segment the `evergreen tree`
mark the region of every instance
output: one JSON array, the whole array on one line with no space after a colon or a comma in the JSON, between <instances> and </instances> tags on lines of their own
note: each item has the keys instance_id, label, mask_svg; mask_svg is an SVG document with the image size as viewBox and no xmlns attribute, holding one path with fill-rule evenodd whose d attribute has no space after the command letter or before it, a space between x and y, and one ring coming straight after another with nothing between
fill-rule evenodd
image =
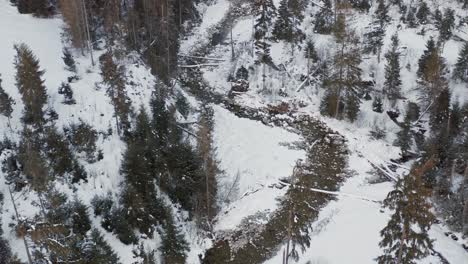
<instances>
[{"instance_id":1,"label":"evergreen tree","mask_svg":"<svg viewBox=\"0 0 468 264\"><path fill-rule=\"evenodd\" d=\"M455 78L468 83L468 41L465 41L465 42L461 50L460 50L458 59L455 65L454 74Z\"/></svg>"},{"instance_id":2,"label":"evergreen tree","mask_svg":"<svg viewBox=\"0 0 468 264\"><path fill-rule=\"evenodd\" d=\"M97 229L92 229L90 236L86 241L83 250L83 258L85 263L90 264L116 264L120 263L117 255L104 239L103 237Z\"/></svg>"},{"instance_id":3,"label":"evergreen tree","mask_svg":"<svg viewBox=\"0 0 468 264\"><path fill-rule=\"evenodd\" d=\"M108 51L100 57L100 62L101 74L104 82L107 86L107 93L111 99L111 101L114 107L116 121L118 133L121 135L125 135L128 131L130 127L129 116L131 113L131 106L130 101L126 94L125 87L125 70L123 66L118 66L114 61L112 52Z\"/></svg>"},{"instance_id":4,"label":"evergreen tree","mask_svg":"<svg viewBox=\"0 0 468 264\"><path fill-rule=\"evenodd\" d=\"M406 19L406 22L410 28L415 28L417 26L415 14L415 9L412 7L409 8L405 21Z\"/></svg>"},{"instance_id":5,"label":"evergreen tree","mask_svg":"<svg viewBox=\"0 0 468 264\"><path fill-rule=\"evenodd\" d=\"M305 38L305 34L298 28L303 18L302 13L299 13L299 16L294 14L292 11L295 9L291 8L292 2L297 2L297 0L282 0L279 7L278 12L278 17L274 26L272 34L274 39L279 40L283 40L292 44L293 45L303 41Z\"/></svg>"},{"instance_id":6,"label":"evergreen tree","mask_svg":"<svg viewBox=\"0 0 468 264\"><path fill-rule=\"evenodd\" d=\"M363 11L368 12L371 6L369 2L369 0L350 0L352 7Z\"/></svg>"},{"instance_id":7,"label":"evergreen tree","mask_svg":"<svg viewBox=\"0 0 468 264\"><path fill-rule=\"evenodd\" d=\"M364 51L367 53L371 53L375 55L377 55L378 61L380 63L380 59L381 49L383 45L383 39L385 36L385 29L382 24L381 25L379 21L375 21L370 24L370 31L366 32L364 36L366 42L364 47Z\"/></svg>"},{"instance_id":8,"label":"evergreen tree","mask_svg":"<svg viewBox=\"0 0 468 264\"><path fill-rule=\"evenodd\" d=\"M383 107L382 98L378 96L376 96L373 102L372 107L373 111L379 113L383 113Z\"/></svg>"},{"instance_id":9,"label":"evergreen tree","mask_svg":"<svg viewBox=\"0 0 468 264\"><path fill-rule=\"evenodd\" d=\"M17 53L15 60L16 76L16 85L22 97L25 106L23 119L26 124L30 124L36 127L42 127L44 120L44 115L43 108L47 101L47 95L43 80L42 79L43 71L39 69L39 62L30 49L24 43L19 45L15 45L15 49Z\"/></svg>"},{"instance_id":10,"label":"evergreen tree","mask_svg":"<svg viewBox=\"0 0 468 264\"><path fill-rule=\"evenodd\" d=\"M448 130L448 124L450 112L450 92L448 88L449 87L445 87L439 94L435 99L434 103L430 109L430 120L429 124L434 134L439 134L443 130Z\"/></svg>"},{"instance_id":11,"label":"evergreen tree","mask_svg":"<svg viewBox=\"0 0 468 264\"><path fill-rule=\"evenodd\" d=\"M331 0L323 0L322 2L323 8L316 14L315 19L314 28L314 32L321 34L331 34L333 29L334 23L334 14L332 10L332 5Z\"/></svg>"},{"instance_id":12,"label":"evergreen tree","mask_svg":"<svg viewBox=\"0 0 468 264\"><path fill-rule=\"evenodd\" d=\"M412 144L412 140L411 123L412 119L410 109L410 105L408 105L404 121L401 126L401 130L397 133L397 138L395 142L395 145L400 147L401 151L401 155L403 158L407 157L411 148Z\"/></svg>"},{"instance_id":13,"label":"evergreen tree","mask_svg":"<svg viewBox=\"0 0 468 264\"><path fill-rule=\"evenodd\" d=\"M426 53L421 57L420 61L420 70L422 67L423 70L420 76L419 83L422 89L423 95L426 99L428 99L432 102L434 102L441 92L448 87L448 82L446 78L447 71L445 61L439 54L440 52L438 47L425 57Z\"/></svg>"},{"instance_id":14,"label":"evergreen tree","mask_svg":"<svg viewBox=\"0 0 468 264\"><path fill-rule=\"evenodd\" d=\"M423 54L419 60L418 63L418 67L417 76L420 78L422 78L426 69L426 66L428 62L431 55L432 54L437 50L437 47L435 42L433 38L431 37L426 44L426 48L423 53Z\"/></svg>"},{"instance_id":15,"label":"evergreen tree","mask_svg":"<svg viewBox=\"0 0 468 264\"><path fill-rule=\"evenodd\" d=\"M389 8L388 7L385 3L385 0L378 0L378 3L376 11L375 10L375 15L379 23L382 27L387 23L390 22L391 18L388 13L389 12Z\"/></svg>"},{"instance_id":16,"label":"evergreen tree","mask_svg":"<svg viewBox=\"0 0 468 264\"><path fill-rule=\"evenodd\" d=\"M434 161L430 160L421 166L413 168L410 173L402 179L398 180L395 190L389 193L384 202L384 206L394 211L386 227L380 231L382 239L379 245L384 250L384 254L377 258L378 263L406 263L411 264L427 256L431 253L433 246L432 241L429 237L428 232L435 218L430 210L430 203L426 200L430 195L430 191L423 186L422 177L425 172L431 169Z\"/></svg>"},{"instance_id":17,"label":"evergreen tree","mask_svg":"<svg viewBox=\"0 0 468 264\"><path fill-rule=\"evenodd\" d=\"M399 58L400 54L399 49L399 42L398 35L396 34L391 37L392 43L389 51L385 55L387 62L385 66L385 80L383 88L383 92L392 103L394 105L396 100L401 97L401 88L402 82L400 76L400 63Z\"/></svg>"},{"instance_id":18,"label":"evergreen tree","mask_svg":"<svg viewBox=\"0 0 468 264\"><path fill-rule=\"evenodd\" d=\"M72 54L69 49L65 47L63 50L63 56L62 58L66 66L66 69L71 72L75 73L77 72L76 65L75 61Z\"/></svg>"},{"instance_id":19,"label":"evergreen tree","mask_svg":"<svg viewBox=\"0 0 468 264\"><path fill-rule=\"evenodd\" d=\"M188 245L184 238L183 234L180 232L173 222L172 217L172 213L170 209L168 209L169 215L164 225L164 232L162 235L162 243L160 249L162 253L162 263L180 264L184 264L186 261L186 252L188 249Z\"/></svg>"},{"instance_id":20,"label":"evergreen tree","mask_svg":"<svg viewBox=\"0 0 468 264\"><path fill-rule=\"evenodd\" d=\"M455 25L455 14L453 9L447 8L444 12L443 18L441 22L440 27L438 27L439 33L440 31L440 35L439 37L442 42L448 41L451 37L453 33L453 29Z\"/></svg>"},{"instance_id":21,"label":"evergreen tree","mask_svg":"<svg viewBox=\"0 0 468 264\"><path fill-rule=\"evenodd\" d=\"M271 46L268 42L268 33L273 19L276 15L276 8L271 0L255 0L253 4L253 11L256 18L254 27L255 33L254 33L256 53L257 55L257 63L268 64L273 63L270 55L270 46Z\"/></svg>"},{"instance_id":22,"label":"evergreen tree","mask_svg":"<svg viewBox=\"0 0 468 264\"><path fill-rule=\"evenodd\" d=\"M142 232L152 237L158 215L161 209L161 205L155 189L155 184L153 175L150 168L151 163L149 160L149 147L151 147L148 143L150 135L149 119L145 111L142 109L137 118L137 124L132 136L128 143L127 149L124 155L122 164L121 171L125 178L124 186L122 194L122 203L125 209L126 214L126 218L131 227L137 228Z\"/></svg>"},{"instance_id":23,"label":"evergreen tree","mask_svg":"<svg viewBox=\"0 0 468 264\"><path fill-rule=\"evenodd\" d=\"M353 32L347 28L344 14L339 14L334 33L338 46L334 58L334 69L330 76L324 83L328 89L327 93L322 102L321 109L323 114L339 118L342 116L343 110L350 121L355 121L359 109L360 99L358 98L362 95L361 78L361 70L359 66L361 62L360 52L358 44L358 39Z\"/></svg>"},{"instance_id":24,"label":"evergreen tree","mask_svg":"<svg viewBox=\"0 0 468 264\"><path fill-rule=\"evenodd\" d=\"M12 104L14 104L14 100L6 93L1 84L2 84L2 80L0 77L0 114L1 114L9 118L11 118L11 115L13 111Z\"/></svg>"},{"instance_id":25,"label":"evergreen tree","mask_svg":"<svg viewBox=\"0 0 468 264\"><path fill-rule=\"evenodd\" d=\"M315 46L315 44L312 40L308 40L306 44L305 51L304 49L305 58L309 59L314 63L316 63L319 59Z\"/></svg>"},{"instance_id":26,"label":"evergreen tree","mask_svg":"<svg viewBox=\"0 0 468 264\"><path fill-rule=\"evenodd\" d=\"M62 82L61 85L58 90L58 93L64 96L64 100L63 103L66 104L75 104L76 102L74 98L73 97L73 91L68 83Z\"/></svg>"},{"instance_id":27,"label":"evergreen tree","mask_svg":"<svg viewBox=\"0 0 468 264\"><path fill-rule=\"evenodd\" d=\"M424 0L422 0L419 5L418 10L416 14L416 18L417 18L420 24L427 24L428 20L428 16L430 15L430 10L427 4Z\"/></svg>"}]
</instances>

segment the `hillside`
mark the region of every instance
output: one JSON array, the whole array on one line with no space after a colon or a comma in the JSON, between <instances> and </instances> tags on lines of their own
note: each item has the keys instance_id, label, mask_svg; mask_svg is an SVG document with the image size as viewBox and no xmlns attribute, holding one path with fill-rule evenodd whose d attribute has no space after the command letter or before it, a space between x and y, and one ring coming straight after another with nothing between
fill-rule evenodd
<instances>
[{"instance_id":1,"label":"hillside","mask_svg":"<svg viewBox=\"0 0 468 264\"><path fill-rule=\"evenodd\" d=\"M467 1L397 0L359 1L297 0L129 1L16 1L0 0L0 88L0 159L3 165L0 174L0 264L7 263L190 263L220 264L225 263L468 263L468 11Z\"/></svg>"}]
</instances>

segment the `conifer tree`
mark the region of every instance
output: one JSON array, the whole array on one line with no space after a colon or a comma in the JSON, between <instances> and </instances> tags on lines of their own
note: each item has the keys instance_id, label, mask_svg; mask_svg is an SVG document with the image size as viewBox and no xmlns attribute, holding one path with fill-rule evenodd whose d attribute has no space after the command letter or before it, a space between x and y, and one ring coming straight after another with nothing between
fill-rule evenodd
<instances>
[{"instance_id":1,"label":"conifer tree","mask_svg":"<svg viewBox=\"0 0 468 264\"><path fill-rule=\"evenodd\" d=\"M429 237L428 232L435 218L430 209L430 203L426 200L430 195L430 191L425 188L422 180L423 174L432 168L434 164L432 160L428 160L425 164L412 168L410 174L398 180L395 190L389 193L384 202L384 206L394 211L386 227L380 231L382 239L379 245L385 253L377 258L378 263L406 263L411 264L427 256L431 253L433 246L432 241Z\"/></svg>"},{"instance_id":2,"label":"conifer tree","mask_svg":"<svg viewBox=\"0 0 468 264\"><path fill-rule=\"evenodd\" d=\"M85 263L94 264L116 264L120 263L117 255L104 239L103 237L97 229L92 229L90 236L85 242L83 249L83 258Z\"/></svg>"},{"instance_id":3,"label":"conifer tree","mask_svg":"<svg viewBox=\"0 0 468 264\"><path fill-rule=\"evenodd\" d=\"M448 82L446 78L447 71L445 61L439 54L440 52L438 47L434 49L429 53L425 53L431 49L428 46L428 50L426 50L419 61L420 67L418 70L418 74L420 78L419 83L422 89L423 95L432 102L439 96L440 92L448 87Z\"/></svg>"},{"instance_id":4,"label":"conifer tree","mask_svg":"<svg viewBox=\"0 0 468 264\"><path fill-rule=\"evenodd\" d=\"M455 78L468 83L468 41L465 41L465 42L459 53L459 56L455 65L454 72L454 76Z\"/></svg>"},{"instance_id":5,"label":"conifer tree","mask_svg":"<svg viewBox=\"0 0 468 264\"><path fill-rule=\"evenodd\" d=\"M268 33L273 19L276 15L276 8L271 0L255 0L253 4L253 11L256 17L254 28L255 32L254 35L255 41L255 45L257 57L257 63L267 64L272 62L270 54L270 46L271 46L268 42Z\"/></svg>"},{"instance_id":6,"label":"conifer tree","mask_svg":"<svg viewBox=\"0 0 468 264\"><path fill-rule=\"evenodd\" d=\"M334 22L334 15L332 9L332 4L331 0L323 0L322 4L324 8L323 8L316 14L315 19L314 28L314 32L321 34L328 34L332 33Z\"/></svg>"},{"instance_id":7,"label":"conifer tree","mask_svg":"<svg viewBox=\"0 0 468 264\"><path fill-rule=\"evenodd\" d=\"M392 43L390 49L385 55L387 62L385 66L385 80L383 90L384 93L387 97L392 103L394 105L397 99L401 97L401 88L402 82L400 76L400 63L399 58L400 54L399 49L399 42L398 35L396 34L391 37Z\"/></svg>"},{"instance_id":8,"label":"conifer tree","mask_svg":"<svg viewBox=\"0 0 468 264\"><path fill-rule=\"evenodd\" d=\"M423 53L423 54L419 60L418 63L418 67L417 76L420 78L422 78L426 69L426 66L429 59L432 53L436 51L437 47L433 37L431 37L426 44L426 48Z\"/></svg>"},{"instance_id":9,"label":"conifer tree","mask_svg":"<svg viewBox=\"0 0 468 264\"><path fill-rule=\"evenodd\" d=\"M406 18L406 22L410 28L415 28L417 26L415 14L415 11L413 7L410 7L407 14Z\"/></svg>"},{"instance_id":10,"label":"conifer tree","mask_svg":"<svg viewBox=\"0 0 468 264\"><path fill-rule=\"evenodd\" d=\"M375 12L376 19L378 20L380 25L383 27L386 23L390 22L391 18L388 13L389 11L388 5L386 5L385 0L378 0L378 3L377 8Z\"/></svg>"},{"instance_id":11,"label":"conifer tree","mask_svg":"<svg viewBox=\"0 0 468 264\"><path fill-rule=\"evenodd\" d=\"M351 121L355 120L359 111L360 97L362 93L362 89L360 85L361 79L361 70L359 66L361 62L360 52L358 44L358 39L353 32L347 28L344 14L339 14L334 32L335 38L338 45L334 58L334 68L332 73L328 79L324 83L328 89L327 93L322 102L321 107L322 113L336 118L340 118L344 111L347 118Z\"/></svg>"},{"instance_id":12,"label":"conifer tree","mask_svg":"<svg viewBox=\"0 0 468 264\"><path fill-rule=\"evenodd\" d=\"M404 121L401 126L401 130L397 133L397 138L395 142L395 145L400 147L401 151L401 155L403 158L407 157L411 148L412 144L411 120L411 116L410 107L408 104L404 120Z\"/></svg>"},{"instance_id":13,"label":"conifer tree","mask_svg":"<svg viewBox=\"0 0 468 264\"><path fill-rule=\"evenodd\" d=\"M455 25L455 14L453 9L447 8L444 12L443 18L440 24L440 27L437 27L440 33L439 39L440 37L441 42L445 42L449 40L451 37L453 33L453 29Z\"/></svg>"},{"instance_id":14,"label":"conifer tree","mask_svg":"<svg viewBox=\"0 0 468 264\"><path fill-rule=\"evenodd\" d=\"M76 102L74 98L73 97L73 91L68 83L62 82L61 85L58 90L58 93L64 96L64 100L63 103L66 104L70 105L71 104L75 104Z\"/></svg>"},{"instance_id":15,"label":"conifer tree","mask_svg":"<svg viewBox=\"0 0 468 264\"><path fill-rule=\"evenodd\" d=\"M101 74L104 82L107 86L107 93L111 99L111 101L114 107L116 121L118 133L121 135L125 135L128 131L130 127L129 118L131 111L131 105L129 99L126 94L125 87L125 70L123 66L118 66L114 61L112 52L108 51L100 57L100 62Z\"/></svg>"},{"instance_id":16,"label":"conifer tree","mask_svg":"<svg viewBox=\"0 0 468 264\"><path fill-rule=\"evenodd\" d=\"M71 72L76 73L77 69L76 68L76 64L72 54L69 49L65 47L63 50L63 56L62 58L66 66L66 69Z\"/></svg>"},{"instance_id":17,"label":"conifer tree","mask_svg":"<svg viewBox=\"0 0 468 264\"><path fill-rule=\"evenodd\" d=\"M170 209L168 209L168 216L164 225L164 232L162 235L162 243L160 249L162 253L162 263L181 264L185 264L187 255L186 252L188 249L188 245L182 233L178 229L175 225L172 219L172 213Z\"/></svg>"},{"instance_id":18,"label":"conifer tree","mask_svg":"<svg viewBox=\"0 0 468 264\"><path fill-rule=\"evenodd\" d=\"M39 62L30 49L24 43L19 45L15 45L15 49L17 53L15 60L16 76L16 85L21 95L25 106L23 119L26 124L30 124L36 127L42 127L44 120L44 115L43 108L47 101L47 95L42 76L45 72L39 69Z\"/></svg>"},{"instance_id":19,"label":"conifer tree","mask_svg":"<svg viewBox=\"0 0 468 264\"><path fill-rule=\"evenodd\" d=\"M279 7L278 12L278 17L274 26L272 34L274 39L279 40L283 40L292 44L294 50L294 45L300 42L302 42L305 37L305 35L298 27L302 21L303 17L301 12L299 12L299 16L294 14L293 10L295 10L290 6L294 3L291 2L297 2L297 0L282 0Z\"/></svg>"},{"instance_id":20,"label":"conifer tree","mask_svg":"<svg viewBox=\"0 0 468 264\"><path fill-rule=\"evenodd\" d=\"M0 77L0 114L1 114L9 118L10 118L13 111L12 105L14 104L14 100L6 93L2 86L2 80Z\"/></svg>"},{"instance_id":21,"label":"conifer tree","mask_svg":"<svg viewBox=\"0 0 468 264\"><path fill-rule=\"evenodd\" d=\"M428 20L428 17L430 13L430 10L427 4L424 0L422 0L419 5L418 10L416 14L416 18L417 18L420 24L427 24Z\"/></svg>"},{"instance_id":22,"label":"conifer tree","mask_svg":"<svg viewBox=\"0 0 468 264\"><path fill-rule=\"evenodd\" d=\"M371 54L377 55L378 62L380 62L381 50L381 49L383 45L383 39L385 36L385 29L383 25L377 20L371 23L369 27L370 27L370 31L365 33L364 35L366 42L364 47L364 51L368 53L373 53Z\"/></svg>"}]
</instances>

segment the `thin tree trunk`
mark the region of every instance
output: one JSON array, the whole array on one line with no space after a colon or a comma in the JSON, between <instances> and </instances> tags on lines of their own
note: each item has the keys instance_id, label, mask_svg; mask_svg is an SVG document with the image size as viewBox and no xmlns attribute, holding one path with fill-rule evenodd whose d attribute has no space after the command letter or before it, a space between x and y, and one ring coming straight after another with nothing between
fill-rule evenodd
<instances>
[{"instance_id":1,"label":"thin tree trunk","mask_svg":"<svg viewBox=\"0 0 468 264\"><path fill-rule=\"evenodd\" d=\"M464 176L464 189L462 195L463 193L464 203L463 218L462 222L463 226L463 231L462 231L464 235L468 235L468 164L465 169Z\"/></svg>"},{"instance_id":2,"label":"thin tree trunk","mask_svg":"<svg viewBox=\"0 0 468 264\"><path fill-rule=\"evenodd\" d=\"M26 235L25 237L24 235L23 240L26 252L28 259L28 263L30 264L34 263L32 261L32 258L29 249L26 239ZM12 194L10 186L8 186L8 188L15 213L17 221L19 220L19 213L18 213L14 198Z\"/></svg>"},{"instance_id":3,"label":"thin tree trunk","mask_svg":"<svg viewBox=\"0 0 468 264\"><path fill-rule=\"evenodd\" d=\"M400 261L402 261L403 253L403 246L406 240L406 227L407 229L406 223L403 223L402 231L402 235L400 241L400 245L396 262L396 264L404 264Z\"/></svg>"},{"instance_id":4,"label":"thin tree trunk","mask_svg":"<svg viewBox=\"0 0 468 264\"><path fill-rule=\"evenodd\" d=\"M91 60L92 66L96 66L95 65L93 54L93 48L91 44L91 40L89 26L87 11L85 2L83 1L85 0L81 0L83 12L85 25L87 38L87 43L88 49L90 53Z\"/></svg>"}]
</instances>

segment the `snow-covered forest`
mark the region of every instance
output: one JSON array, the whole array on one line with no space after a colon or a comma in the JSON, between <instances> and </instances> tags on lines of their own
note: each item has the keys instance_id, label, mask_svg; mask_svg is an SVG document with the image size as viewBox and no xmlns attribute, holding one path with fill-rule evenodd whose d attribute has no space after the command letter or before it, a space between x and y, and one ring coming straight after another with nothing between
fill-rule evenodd
<instances>
[{"instance_id":1,"label":"snow-covered forest","mask_svg":"<svg viewBox=\"0 0 468 264\"><path fill-rule=\"evenodd\" d=\"M0 264L78 263L83 264L274 264L359 264L372 263L395 264L425 263L468 264L468 0L0 0Z\"/></svg>"}]
</instances>

